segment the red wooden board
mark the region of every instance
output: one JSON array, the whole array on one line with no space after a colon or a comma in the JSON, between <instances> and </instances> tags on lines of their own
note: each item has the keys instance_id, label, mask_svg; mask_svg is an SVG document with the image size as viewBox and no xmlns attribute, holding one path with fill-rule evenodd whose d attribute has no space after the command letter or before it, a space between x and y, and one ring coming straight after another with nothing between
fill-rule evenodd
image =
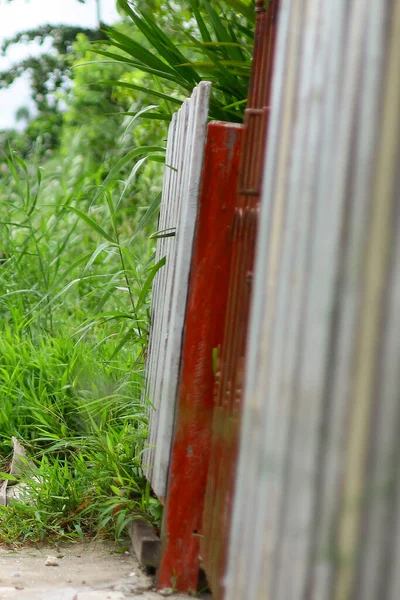
<instances>
[{"instance_id":1,"label":"red wooden board","mask_svg":"<svg viewBox=\"0 0 400 600\"><path fill-rule=\"evenodd\" d=\"M202 519L211 445L214 399L213 349L221 345L225 328L229 281L231 268L232 232L238 183L238 170L242 131L239 125L216 122L209 124L202 178L202 187L191 271L182 358L181 375L171 459L168 492L165 504L162 535L162 556L157 578L159 587L173 587L180 591L196 590L200 563L200 538L202 534Z\"/></svg>"}]
</instances>

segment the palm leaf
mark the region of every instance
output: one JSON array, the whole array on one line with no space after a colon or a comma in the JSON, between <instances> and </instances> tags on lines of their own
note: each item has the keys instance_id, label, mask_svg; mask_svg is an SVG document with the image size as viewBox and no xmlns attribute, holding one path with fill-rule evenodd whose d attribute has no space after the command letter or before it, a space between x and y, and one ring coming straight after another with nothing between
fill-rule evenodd
<instances>
[{"instance_id":1,"label":"palm leaf","mask_svg":"<svg viewBox=\"0 0 400 600\"><path fill-rule=\"evenodd\" d=\"M116 86L134 90L144 93L148 95L163 99L172 103L179 105L181 105L183 101L166 94L153 90L151 90L143 86L138 85L127 82L115 80L106 80L98 82L99 84Z\"/></svg>"}]
</instances>

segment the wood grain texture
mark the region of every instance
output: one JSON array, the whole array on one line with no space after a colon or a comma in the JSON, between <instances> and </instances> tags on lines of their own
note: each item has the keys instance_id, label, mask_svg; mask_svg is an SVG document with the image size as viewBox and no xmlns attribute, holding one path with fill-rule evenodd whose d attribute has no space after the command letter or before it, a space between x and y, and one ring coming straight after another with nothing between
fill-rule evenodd
<instances>
[{"instance_id":1,"label":"wood grain texture","mask_svg":"<svg viewBox=\"0 0 400 600\"><path fill-rule=\"evenodd\" d=\"M209 106L210 84L202 81L194 90L190 99L186 100L171 121L168 133L166 160L158 231L172 229L176 236L159 238L157 242L156 261L166 256L166 265L157 274L154 282L149 347L146 368L146 381L145 400L150 403L149 416L149 434L142 461L144 471L155 493L161 498L165 497L166 491L181 353L182 338L186 306L189 272L197 213L199 192Z\"/></svg>"}]
</instances>

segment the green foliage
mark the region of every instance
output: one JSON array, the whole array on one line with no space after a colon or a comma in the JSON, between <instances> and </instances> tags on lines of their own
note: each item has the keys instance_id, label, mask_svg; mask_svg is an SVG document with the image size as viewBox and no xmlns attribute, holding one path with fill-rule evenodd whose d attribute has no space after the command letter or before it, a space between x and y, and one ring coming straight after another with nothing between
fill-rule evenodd
<instances>
[{"instance_id":1,"label":"green foliage","mask_svg":"<svg viewBox=\"0 0 400 600\"><path fill-rule=\"evenodd\" d=\"M8 88L19 78L25 74L29 75L32 92L32 98L36 105L38 111L46 113L57 108L57 92L68 84L70 76L67 57L78 34L84 34L89 40L98 40L104 38L104 34L97 30L72 26L60 25L45 25L38 28L20 32L13 37L5 40L1 47L1 51L4 56L9 47L22 42L26 43L34 41L42 45L46 40L50 45L49 51L43 53L37 57L29 57L14 64L7 70L0 73L0 89Z\"/></svg>"},{"instance_id":2,"label":"green foliage","mask_svg":"<svg viewBox=\"0 0 400 600\"><path fill-rule=\"evenodd\" d=\"M153 277L162 264L153 265L150 260L153 250L149 234L155 227L153 201L150 205L150 219L146 218L146 208L129 208L133 197L146 194L158 203L160 178L146 176L146 163L142 159L152 153L162 156L163 147L137 148L127 154L125 148L115 150L106 178L101 165L96 167L73 147L61 165L56 157L38 171L14 154L8 156L0 183L0 231L2 242L0 257L0 390L2 401L0 420L0 458L8 455L12 434L23 440L36 463L38 483L28 481L34 508L21 503L0 511L0 541L47 539L50 535L69 536L104 534L120 537L127 522L141 514L155 523L159 517L158 502L149 495L140 467L140 454L146 432L146 407L141 404L144 349L147 339L149 311L149 292Z\"/></svg>"},{"instance_id":3,"label":"green foliage","mask_svg":"<svg viewBox=\"0 0 400 600\"><path fill-rule=\"evenodd\" d=\"M80 33L73 47L73 51L69 58L70 65L73 75L72 85L65 99L67 109L63 116L63 129L60 138L63 153L68 153L71 146L78 135L80 142L80 153L92 156L93 161L98 164L102 161L107 150L112 149L121 129L121 112L123 107L113 98L112 89L97 85L99 80L116 74L120 75L124 71L117 65L112 65L105 63L93 63L94 55L87 37Z\"/></svg>"},{"instance_id":4,"label":"green foliage","mask_svg":"<svg viewBox=\"0 0 400 600\"><path fill-rule=\"evenodd\" d=\"M213 83L210 112L212 118L230 121L241 121L247 96L253 40L253 19L248 6L239 0L225 3L224 9L217 10L208 0L189 0L188 6L195 19L185 22L185 11L178 10L169 4L171 12L168 17L163 13L161 21L158 15L125 0L118 0L118 5L128 16L134 28L134 35L126 35L115 28L107 28L108 40L105 51L102 47L97 48L97 53L126 67L126 75L117 81L108 79L104 83L130 90L132 99L139 93L160 102L160 110L153 116L163 119L169 119L175 104L179 104L198 82L205 79ZM137 71L147 74L146 79L137 83ZM137 32L144 38L145 43L136 40Z\"/></svg>"},{"instance_id":5,"label":"green foliage","mask_svg":"<svg viewBox=\"0 0 400 600\"><path fill-rule=\"evenodd\" d=\"M70 340L59 337L43 336L36 342L5 328L0 339L0 386L2 398L2 410L0 416L0 448L5 457L10 451L9 441L12 434L22 438L34 458L37 469L34 480L30 478L26 480L30 490L30 501L33 506L18 504L0 510L0 540L7 541L48 539L51 534L72 537L85 534L107 533L113 524L114 534L119 537L127 520L139 515L155 520L155 503L149 495L140 469L139 454L146 431L146 421L143 407L140 403L141 374L120 360L119 367L125 371L124 377L117 377L116 371L108 361L108 352L104 345L94 350L92 344L82 343L77 346Z\"/></svg>"},{"instance_id":6,"label":"green foliage","mask_svg":"<svg viewBox=\"0 0 400 600\"><path fill-rule=\"evenodd\" d=\"M10 87L19 77L28 75L36 114L32 118L24 112L25 108L21 107L17 110L16 115L17 121L23 110L23 118L27 123L24 133L19 140L16 132L11 134L4 132L0 138L0 148L6 151L8 142L12 141L12 147L20 152L24 158L35 156L42 158L50 156L59 145L63 130L63 108L68 98L71 98L71 67L74 44L78 35L85 40L99 40L105 37L101 31L93 29L62 25L45 25L38 28L18 33L12 38L4 40L1 51L4 55L10 46L21 43L35 42L41 45L45 43L50 48L35 58L31 56L13 64L11 68L0 73L0 90ZM101 95L103 99L108 99L111 94L102 88ZM83 108L87 116L90 105ZM103 123L102 131L107 131ZM103 143L112 141L110 137ZM97 149L105 146L96 145ZM93 143L93 138L89 141Z\"/></svg>"},{"instance_id":7,"label":"green foliage","mask_svg":"<svg viewBox=\"0 0 400 600\"><path fill-rule=\"evenodd\" d=\"M0 541L44 540L52 536L122 535L128 521L141 515L157 525L161 515L160 503L151 495L141 470L140 459L147 428L146 409L141 400L144 364L149 329L151 284L166 259L154 264L155 238L174 234L174 231L156 231L167 124L173 112L201 79L212 80L211 118L241 122L246 99L253 39L254 19L252 8L242 0L189 0L182 5L166 0L147 0L138 7L124 0L118 1L126 20L107 30L107 39L99 39L99 32L49 26L21 34L5 45L28 39L51 40L54 51L19 65L16 71L3 74L4 87L28 68L39 113L33 118L23 110L18 114L27 124L22 135L15 131L0 132L0 351L0 391L2 402L0 422L0 471L6 469L12 435L22 440L35 464L35 479L27 478L31 503L16 502L9 508L0 507Z\"/></svg>"}]
</instances>

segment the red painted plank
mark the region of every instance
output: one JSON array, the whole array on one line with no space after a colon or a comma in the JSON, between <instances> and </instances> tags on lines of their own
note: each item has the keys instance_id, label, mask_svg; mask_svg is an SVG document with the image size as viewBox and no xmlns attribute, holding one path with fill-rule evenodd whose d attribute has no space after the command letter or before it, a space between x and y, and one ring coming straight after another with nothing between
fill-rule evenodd
<instances>
[{"instance_id":1,"label":"red painted plank","mask_svg":"<svg viewBox=\"0 0 400 600\"><path fill-rule=\"evenodd\" d=\"M211 446L215 380L212 365L212 351L222 343L226 318L232 242L231 229L235 210L239 159L242 131L241 126L217 122L209 123L204 162L197 228L192 262L182 358L181 375L171 460L169 486L164 513L162 537L162 555L157 577L159 587L174 587L180 591L189 591L197 588L200 559L199 555L203 508Z\"/></svg>"}]
</instances>

